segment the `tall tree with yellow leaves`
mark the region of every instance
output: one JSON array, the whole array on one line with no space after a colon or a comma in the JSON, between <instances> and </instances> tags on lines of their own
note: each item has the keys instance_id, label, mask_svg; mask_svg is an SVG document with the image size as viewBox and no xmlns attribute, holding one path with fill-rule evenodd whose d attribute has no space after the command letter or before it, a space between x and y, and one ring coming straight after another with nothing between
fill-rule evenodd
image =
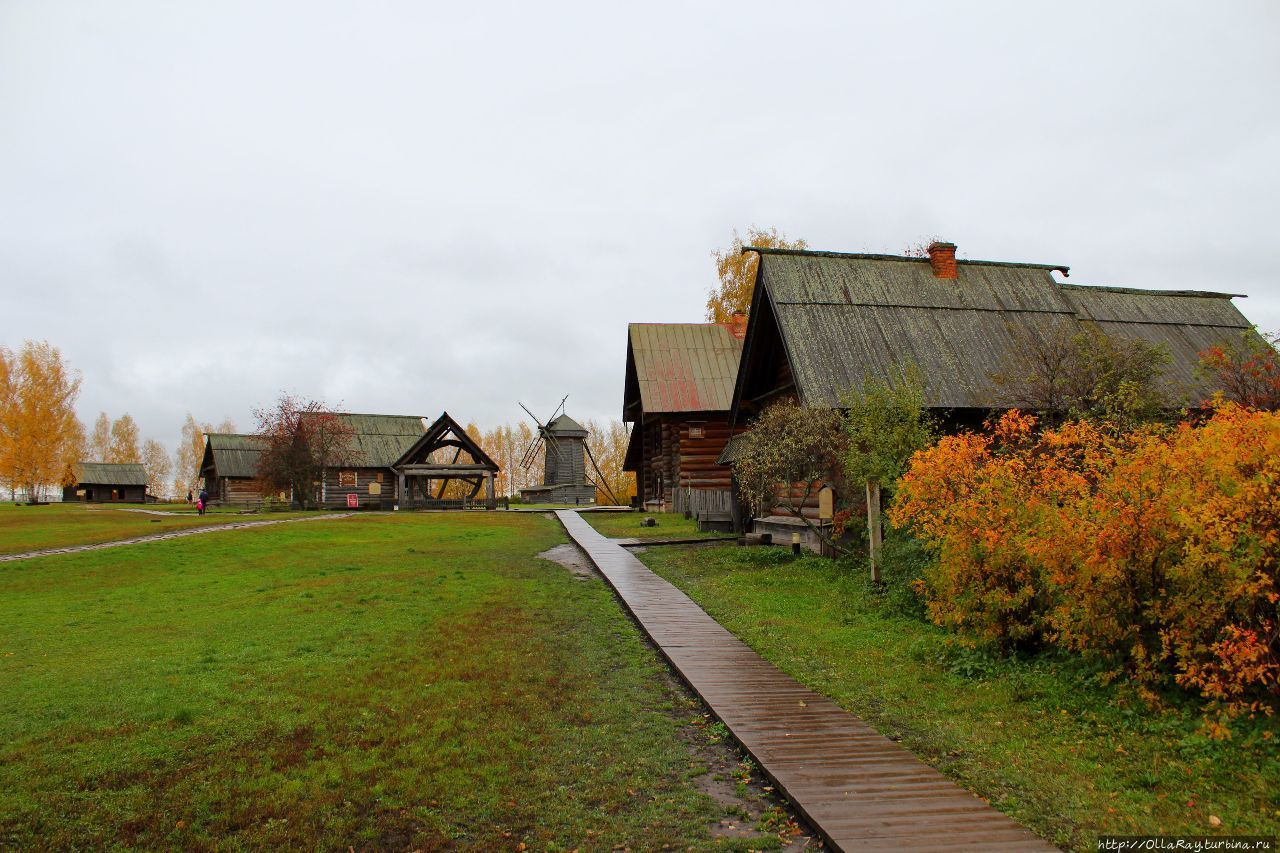
<instances>
[{"instance_id":1,"label":"tall tree with yellow leaves","mask_svg":"<svg viewBox=\"0 0 1280 853\"><path fill-rule=\"evenodd\" d=\"M149 493L161 497L169 497L171 484L168 479L173 467L172 460L164 446L155 439L147 439L144 443L142 450L142 463L146 472Z\"/></svg>"},{"instance_id":2,"label":"tall tree with yellow leaves","mask_svg":"<svg viewBox=\"0 0 1280 853\"><path fill-rule=\"evenodd\" d=\"M729 323L736 312L748 313L751 303L759 254L754 252L743 254L743 246L792 249L806 249L808 244L802 239L790 240L775 228L766 230L751 226L744 237L734 230L731 245L726 249L713 252L719 284L709 291L706 307L706 317L709 322Z\"/></svg>"},{"instance_id":3,"label":"tall tree with yellow leaves","mask_svg":"<svg viewBox=\"0 0 1280 853\"><path fill-rule=\"evenodd\" d=\"M104 462L108 461L111 453L111 421L106 412L100 412L89 435L86 454L86 461L95 461Z\"/></svg>"},{"instance_id":4,"label":"tall tree with yellow leaves","mask_svg":"<svg viewBox=\"0 0 1280 853\"><path fill-rule=\"evenodd\" d=\"M82 384L79 374L63 362L60 351L46 342L27 341L17 354L0 346L0 478L14 496L20 487L33 500L44 499L48 487L64 482L67 473L84 445L84 431L73 408Z\"/></svg>"},{"instance_id":5,"label":"tall tree with yellow leaves","mask_svg":"<svg viewBox=\"0 0 1280 853\"><path fill-rule=\"evenodd\" d=\"M113 463L142 463L142 454L140 444L140 431L135 420L126 412L112 423L110 446L106 461Z\"/></svg>"}]
</instances>

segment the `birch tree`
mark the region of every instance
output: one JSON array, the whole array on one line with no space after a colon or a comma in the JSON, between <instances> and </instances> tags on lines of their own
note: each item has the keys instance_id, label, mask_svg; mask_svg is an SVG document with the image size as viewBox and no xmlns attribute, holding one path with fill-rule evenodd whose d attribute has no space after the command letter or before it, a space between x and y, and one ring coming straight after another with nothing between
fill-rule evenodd
<instances>
[{"instance_id":1,"label":"birch tree","mask_svg":"<svg viewBox=\"0 0 1280 853\"><path fill-rule=\"evenodd\" d=\"M111 421L106 412L100 412L89 435L86 454L87 460L103 462L109 461L111 450Z\"/></svg>"},{"instance_id":2,"label":"birch tree","mask_svg":"<svg viewBox=\"0 0 1280 853\"><path fill-rule=\"evenodd\" d=\"M109 448L106 461L113 463L142 463L142 453L140 445L140 432L135 420L126 412L119 418L112 422Z\"/></svg>"},{"instance_id":3,"label":"birch tree","mask_svg":"<svg viewBox=\"0 0 1280 853\"><path fill-rule=\"evenodd\" d=\"M751 305L759 254L754 252L743 254L743 246L756 246L772 248L803 249L808 246L804 239L791 240L774 228L767 230L751 226L744 237L734 230L730 247L712 253L719 283L709 291L706 306L706 317L709 322L730 323L735 313L747 313Z\"/></svg>"},{"instance_id":4,"label":"birch tree","mask_svg":"<svg viewBox=\"0 0 1280 853\"><path fill-rule=\"evenodd\" d=\"M21 487L31 499L43 499L47 487L64 482L84 443L84 430L73 409L82 384L79 373L64 363L59 350L46 342L27 341L17 355L0 346L0 478L9 488L12 495Z\"/></svg>"},{"instance_id":5,"label":"birch tree","mask_svg":"<svg viewBox=\"0 0 1280 853\"><path fill-rule=\"evenodd\" d=\"M147 439L144 443L142 451L142 462L147 475L148 487L152 494L159 496L168 497L170 484L168 479L173 469L173 462L165 447L158 441L154 439Z\"/></svg>"}]
</instances>

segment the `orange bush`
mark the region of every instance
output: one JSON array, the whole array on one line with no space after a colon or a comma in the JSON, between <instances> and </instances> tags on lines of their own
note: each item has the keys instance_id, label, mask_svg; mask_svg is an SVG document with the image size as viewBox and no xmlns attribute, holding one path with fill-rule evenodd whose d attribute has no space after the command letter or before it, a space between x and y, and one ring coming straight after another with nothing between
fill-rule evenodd
<instances>
[{"instance_id":1,"label":"orange bush","mask_svg":"<svg viewBox=\"0 0 1280 853\"><path fill-rule=\"evenodd\" d=\"M1004 647L1051 644L1109 662L1110 677L1125 675L1145 691L1174 684L1194 690L1233 713L1244 710L1272 712L1280 695L1280 639L1278 563L1280 559L1280 415L1245 409L1229 402L1200 425L1183 424L1174 429L1143 429L1118 436L1087 422L1075 422L1035 435L1033 418L1015 411L1004 415L988 433L951 436L916 456L900 484L890 519L918 536L938 559L921 584L932 620Z\"/></svg>"}]
</instances>

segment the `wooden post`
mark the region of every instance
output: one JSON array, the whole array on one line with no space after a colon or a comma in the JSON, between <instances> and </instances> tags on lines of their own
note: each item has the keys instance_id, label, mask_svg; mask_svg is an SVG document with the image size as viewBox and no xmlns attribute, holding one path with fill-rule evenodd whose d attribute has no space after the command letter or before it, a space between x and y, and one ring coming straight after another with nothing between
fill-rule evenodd
<instances>
[{"instance_id":1,"label":"wooden post","mask_svg":"<svg viewBox=\"0 0 1280 853\"><path fill-rule=\"evenodd\" d=\"M880 489L878 482L868 481L866 485L867 493L867 515L870 546L870 562L871 578L874 583L880 583L881 520Z\"/></svg>"},{"instance_id":2,"label":"wooden post","mask_svg":"<svg viewBox=\"0 0 1280 853\"><path fill-rule=\"evenodd\" d=\"M397 491L395 503L397 507L407 509L406 479L403 472L397 472Z\"/></svg>"},{"instance_id":3,"label":"wooden post","mask_svg":"<svg viewBox=\"0 0 1280 853\"><path fill-rule=\"evenodd\" d=\"M496 509L495 492L494 475L492 471L485 471L486 508L490 510Z\"/></svg>"}]
</instances>

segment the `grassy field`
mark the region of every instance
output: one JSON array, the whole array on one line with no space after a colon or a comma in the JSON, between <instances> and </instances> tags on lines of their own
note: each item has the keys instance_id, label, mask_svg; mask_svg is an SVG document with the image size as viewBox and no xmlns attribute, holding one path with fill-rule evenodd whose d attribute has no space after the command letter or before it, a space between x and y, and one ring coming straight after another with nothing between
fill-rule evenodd
<instances>
[{"instance_id":1,"label":"grassy field","mask_svg":"<svg viewBox=\"0 0 1280 853\"><path fill-rule=\"evenodd\" d=\"M874 592L861 574L821 558L791 558L782 548L652 549L640 558L689 594L723 624L789 674L836 701L1053 842L1079 850L1092 850L1098 834L1280 834L1280 731L1240 723L1231 741L1210 741L1200 731L1201 717L1192 709L1151 712L1120 689L1100 689L1080 666L1068 660L1024 662L994 660L952 644L948 633L914 618L892 615L882 593Z\"/></svg>"},{"instance_id":2,"label":"grassy field","mask_svg":"<svg viewBox=\"0 0 1280 853\"><path fill-rule=\"evenodd\" d=\"M7 623L0 639L0 847L342 848L603 849L630 843L645 847L760 847L774 839L713 844L707 829L726 813L691 781L701 771L685 740L692 722L657 659L601 582L582 580L533 554L564 539L558 525L536 515L492 513L376 516L265 528L0 565L0 595Z\"/></svg>"},{"instance_id":3,"label":"grassy field","mask_svg":"<svg viewBox=\"0 0 1280 853\"><path fill-rule=\"evenodd\" d=\"M192 511L177 515L160 516L101 505L79 504L52 504L41 506L19 506L12 504L0 504L0 554L10 554L50 548L99 543L165 532L174 529L227 523L235 521L290 517L283 513L243 516L233 513L221 513L198 516Z\"/></svg>"},{"instance_id":4,"label":"grassy field","mask_svg":"<svg viewBox=\"0 0 1280 853\"><path fill-rule=\"evenodd\" d=\"M712 532L703 533L698 531L696 521L684 518L682 514L670 513L648 514L637 512L605 512L593 513L582 513L581 517L594 527L600 533L611 538L665 539L704 538L725 537L729 534ZM641 527L641 520L651 516L658 522L656 527Z\"/></svg>"}]
</instances>

